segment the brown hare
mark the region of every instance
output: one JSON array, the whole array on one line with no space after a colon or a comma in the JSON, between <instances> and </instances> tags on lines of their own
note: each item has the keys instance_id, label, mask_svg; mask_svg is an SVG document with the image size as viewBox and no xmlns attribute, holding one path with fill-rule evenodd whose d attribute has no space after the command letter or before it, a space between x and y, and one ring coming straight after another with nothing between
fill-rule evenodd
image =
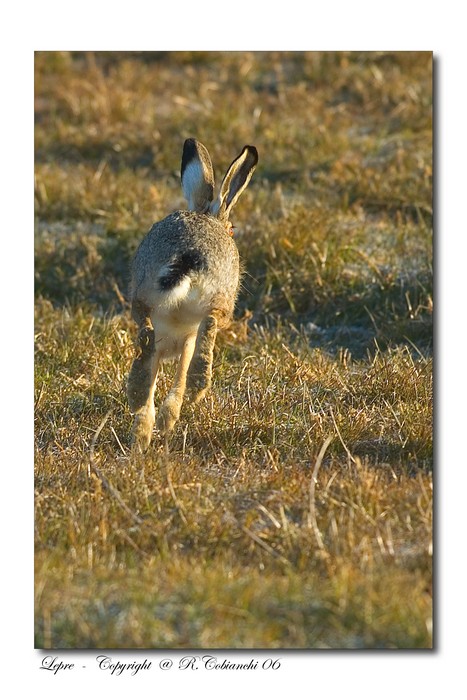
<instances>
[{"instance_id":1,"label":"brown hare","mask_svg":"<svg viewBox=\"0 0 467 700\"><path fill-rule=\"evenodd\" d=\"M247 145L229 167L221 185L219 195L214 201L214 175L210 157L206 148L195 139L187 139L184 144L181 167L182 188L188 203L188 210L174 212L153 226L136 251L131 268L131 313L138 326L138 355L132 365L127 384L127 393L130 411L135 415L132 433L133 443L145 451L150 443L155 422L154 394L158 369L161 361L177 359L178 363L173 384L159 411L157 427L167 439L179 417L186 388L191 401L199 401L210 387L214 346L218 329L227 326L231 320L238 291L240 274L238 251L231 234L230 212L249 182L258 161L257 149Z\"/></svg>"}]
</instances>

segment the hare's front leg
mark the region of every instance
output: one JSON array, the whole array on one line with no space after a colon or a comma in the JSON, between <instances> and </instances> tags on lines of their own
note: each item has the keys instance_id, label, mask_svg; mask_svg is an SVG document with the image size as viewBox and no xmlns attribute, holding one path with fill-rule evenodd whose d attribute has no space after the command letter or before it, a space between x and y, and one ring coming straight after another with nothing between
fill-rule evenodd
<instances>
[{"instance_id":1,"label":"hare's front leg","mask_svg":"<svg viewBox=\"0 0 467 700\"><path fill-rule=\"evenodd\" d=\"M133 308L133 314L140 326L138 336L138 354L133 363L129 374L127 386L127 395L130 411L135 414L135 418L132 429L132 442L143 450L147 449L150 443L155 420L154 394L159 358L155 344L155 333L149 315L142 317Z\"/></svg>"},{"instance_id":2,"label":"hare's front leg","mask_svg":"<svg viewBox=\"0 0 467 700\"><path fill-rule=\"evenodd\" d=\"M160 409L157 421L157 428L167 437L174 427L179 418L182 404L185 392L187 372L194 352L196 337L195 335L191 335L185 339L176 372L173 384L169 392Z\"/></svg>"},{"instance_id":3,"label":"hare's front leg","mask_svg":"<svg viewBox=\"0 0 467 700\"><path fill-rule=\"evenodd\" d=\"M201 400L211 386L213 355L214 347L218 329L218 323L217 318L213 313L204 319L200 325L197 336L195 351L189 368L188 377L188 385L191 401L196 402Z\"/></svg>"}]
</instances>

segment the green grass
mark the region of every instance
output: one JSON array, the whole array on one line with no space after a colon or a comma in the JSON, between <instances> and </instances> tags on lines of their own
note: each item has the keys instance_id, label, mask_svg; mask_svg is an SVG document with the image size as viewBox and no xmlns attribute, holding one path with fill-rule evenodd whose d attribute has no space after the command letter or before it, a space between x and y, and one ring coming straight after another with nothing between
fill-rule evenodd
<instances>
[{"instance_id":1,"label":"green grass","mask_svg":"<svg viewBox=\"0 0 467 700\"><path fill-rule=\"evenodd\" d=\"M181 53L160 54L118 53L36 53L35 308L36 647L46 648L431 648L432 368L431 53ZM235 211L236 238L245 270L235 321L218 339L213 390L199 407L185 406L167 456L156 442L145 457L130 456L125 383L134 353L135 328L128 309L128 267L131 256L153 221L184 205L178 175L183 139L194 135L209 147L218 178L246 142L257 146L260 157L258 169ZM156 400L167 392L174 368L165 366Z\"/></svg>"}]
</instances>

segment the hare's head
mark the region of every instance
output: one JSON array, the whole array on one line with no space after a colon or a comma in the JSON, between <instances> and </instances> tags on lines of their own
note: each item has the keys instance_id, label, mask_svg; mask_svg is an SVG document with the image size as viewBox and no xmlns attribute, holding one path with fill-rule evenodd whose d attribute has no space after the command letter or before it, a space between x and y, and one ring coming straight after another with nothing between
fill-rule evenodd
<instances>
[{"instance_id":1,"label":"hare's head","mask_svg":"<svg viewBox=\"0 0 467 700\"><path fill-rule=\"evenodd\" d=\"M229 228L229 218L230 212L243 191L247 187L258 161L258 154L255 147L246 145L238 156L230 165L223 179L218 196L214 201L214 175L210 156L205 146L195 139L191 138L185 141L183 151L181 170L182 189L187 200L189 209L199 213L208 213L216 217Z\"/></svg>"}]
</instances>

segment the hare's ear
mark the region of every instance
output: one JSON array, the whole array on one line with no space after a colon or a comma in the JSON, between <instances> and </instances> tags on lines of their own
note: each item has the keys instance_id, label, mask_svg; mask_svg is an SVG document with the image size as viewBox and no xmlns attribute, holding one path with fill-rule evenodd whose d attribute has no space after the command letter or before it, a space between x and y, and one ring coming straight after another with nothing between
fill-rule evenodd
<instances>
[{"instance_id":1,"label":"hare's ear","mask_svg":"<svg viewBox=\"0 0 467 700\"><path fill-rule=\"evenodd\" d=\"M230 211L237 201L240 195L247 186L250 180L258 161L258 153L255 147L246 145L238 157L232 163L228 169L222 183L218 197L211 206L211 212L221 220L228 220Z\"/></svg>"},{"instance_id":2,"label":"hare's ear","mask_svg":"<svg viewBox=\"0 0 467 700\"><path fill-rule=\"evenodd\" d=\"M195 139L191 138L185 141L183 151L181 167L181 179L183 192L188 203L189 210L201 213L207 212L213 199L214 183L214 175L211 160L208 152L204 145Z\"/></svg>"}]
</instances>

